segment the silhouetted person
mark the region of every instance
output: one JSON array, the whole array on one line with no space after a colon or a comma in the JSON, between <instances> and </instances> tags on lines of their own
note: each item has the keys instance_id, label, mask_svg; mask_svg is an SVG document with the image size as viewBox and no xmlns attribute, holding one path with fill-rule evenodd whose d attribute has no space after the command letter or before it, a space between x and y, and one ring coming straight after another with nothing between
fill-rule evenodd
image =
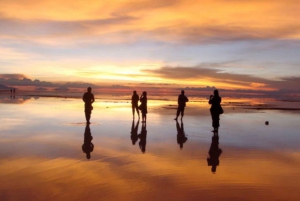
<instances>
[{"instance_id":1,"label":"silhouetted person","mask_svg":"<svg viewBox=\"0 0 300 201\"><path fill-rule=\"evenodd\" d=\"M86 158L88 159L92 158L91 157L90 153L93 152L94 146L92 142L91 142L93 138L91 134L91 133L89 125L91 124L87 123L85 128L84 137L84 144L82 146L82 151L86 154Z\"/></svg>"},{"instance_id":2,"label":"silhouetted person","mask_svg":"<svg viewBox=\"0 0 300 201\"><path fill-rule=\"evenodd\" d=\"M136 141L137 143L138 137L138 133L139 121L138 119L136 126L134 121L133 119L132 123L131 132L131 137L132 145L135 145Z\"/></svg>"},{"instance_id":3,"label":"silhouetted person","mask_svg":"<svg viewBox=\"0 0 300 201\"><path fill-rule=\"evenodd\" d=\"M183 94L185 93L184 90L182 90L180 95L178 97L178 107L176 117L174 120L177 120L179 115L181 114L181 121L184 115L184 110L186 106L186 102L188 102L189 101L187 97Z\"/></svg>"},{"instance_id":4,"label":"silhouetted person","mask_svg":"<svg viewBox=\"0 0 300 201\"><path fill-rule=\"evenodd\" d=\"M142 126L141 134L138 135L139 139L140 137L139 146L141 150L143 154L144 152L145 154L146 148L146 140L147 136L146 123L143 123Z\"/></svg>"},{"instance_id":5,"label":"silhouetted person","mask_svg":"<svg viewBox=\"0 0 300 201\"><path fill-rule=\"evenodd\" d=\"M140 117L139 110L138 108L139 96L136 91L133 91L133 94L131 99L132 109L133 119L135 116L135 111L137 112L139 119Z\"/></svg>"},{"instance_id":6,"label":"silhouetted person","mask_svg":"<svg viewBox=\"0 0 300 201\"><path fill-rule=\"evenodd\" d=\"M224 113L223 112L223 110L221 106L221 96L220 98L218 90L214 90L214 95L211 95L209 100L209 104L211 104L210 113L211 113L212 121L212 126L214 129L214 131L217 131L220 125L219 126L220 114Z\"/></svg>"},{"instance_id":7,"label":"silhouetted person","mask_svg":"<svg viewBox=\"0 0 300 201\"><path fill-rule=\"evenodd\" d=\"M187 141L188 138L185 136L184 127L183 121L181 121L181 127L178 122L179 121L176 121L177 135L177 142L180 146L180 150L181 149L183 148L183 144Z\"/></svg>"},{"instance_id":8,"label":"silhouetted person","mask_svg":"<svg viewBox=\"0 0 300 201\"><path fill-rule=\"evenodd\" d=\"M147 108L147 93L148 92L144 91L141 96L140 99L141 105L139 107L140 111L141 109L142 117L142 122L146 122Z\"/></svg>"},{"instance_id":9,"label":"silhouetted person","mask_svg":"<svg viewBox=\"0 0 300 201\"><path fill-rule=\"evenodd\" d=\"M89 87L88 86L86 94L85 92L82 99L85 103L85 115L87 123L90 123L91 113L93 109L92 103L95 101L94 96L91 92L92 91L91 87Z\"/></svg>"},{"instance_id":10,"label":"silhouetted person","mask_svg":"<svg viewBox=\"0 0 300 201\"><path fill-rule=\"evenodd\" d=\"M211 169L212 172L215 173L217 168L218 165L219 167L219 158L222 152L222 149L219 148L219 138L218 133L219 132L215 131L213 136L212 139L211 145L209 151L209 158L207 158L208 166L212 166Z\"/></svg>"}]
</instances>

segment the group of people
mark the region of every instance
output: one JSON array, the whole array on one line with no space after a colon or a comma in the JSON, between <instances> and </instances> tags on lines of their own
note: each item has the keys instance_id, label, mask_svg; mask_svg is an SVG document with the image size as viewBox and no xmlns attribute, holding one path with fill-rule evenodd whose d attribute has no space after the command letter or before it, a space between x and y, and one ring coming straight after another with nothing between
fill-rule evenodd
<instances>
[{"instance_id":1,"label":"group of people","mask_svg":"<svg viewBox=\"0 0 300 201\"><path fill-rule=\"evenodd\" d=\"M133 117L135 117L135 110L139 119L140 117L139 109L140 111L141 109L142 117L142 123L146 123L147 115L148 111L147 110L147 93L145 90L139 98L139 96L136 91L133 91L133 94L131 99L132 109ZM141 104L139 106L138 104L140 100Z\"/></svg>"},{"instance_id":2,"label":"group of people","mask_svg":"<svg viewBox=\"0 0 300 201\"><path fill-rule=\"evenodd\" d=\"M223 151L219 147L219 141L218 130L219 126L220 114L224 112L221 106L221 98L218 90L214 90L214 94L210 96L208 103L211 105L210 111L212 120L212 125L214 134L212 138L211 146L209 152L209 156L207 159L208 166L212 166L211 170L214 174L219 163L219 157ZM138 134L138 129L139 119L136 126L134 126L134 120L132 124L131 137L133 146L139 138L140 139L139 146L142 152L145 153L146 149L146 144L147 132L146 128L147 112L147 93L145 90L140 97L135 90L133 93L131 100L133 118L135 118L135 112L140 119L140 110L142 115L142 122L143 124L141 134ZM84 136L84 143L81 148L86 155L87 159L90 159L90 153L93 151L94 147L93 143L91 142L93 138L91 134L89 126L91 115L93 108L92 104L95 100L94 95L90 92L93 90L88 86L86 94L85 92L82 98L85 104L85 115L87 123ZM184 116L184 112L186 104L189 100L185 94L184 90L182 90L178 97L177 101L178 105L175 119L176 121L176 126L178 134L177 137L177 142L180 146L182 150L183 144L187 141L187 137L185 135L182 120ZM179 126L178 119L179 116L181 116L181 126Z\"/></svg>"},{"instance_id":3,"label":"group of people","mask_svg":"<svg viewBox=\"0 0 300 201\"><path fill-rule=\"evenodd\" d=\"M133 90L133 94L131 98L132 111L133 117L135 117L135 113L137 113L139 119L140 117L140 112L141 110L142 118L142 123L146 123L148 110L147 109L147 93L145 90L140 97L135 90L134 92ZM222 100L219 94L218 90L214 90L214 95L211 95L208 102L211 106L210 111L212 119L212 125L214 130L212 131L217 132L220 125L219 124L220 114L222 114L223 110L221 106L221 100ZM85 92L82 98L85 104L85 115L87 123L90 123L91 113L93 109L92 103L95 101L94 96L91 92L92 88L88 86L86 94ZM178 97L178 106L175 119L173 119L177 121L179 116L181 116L181 120L183 119L185 107L186 107L186 104L189 100L185 94L184 90L182 90L180 95ZM140 101L140 106L139 104Z\"/></svg>"}]
</instances>

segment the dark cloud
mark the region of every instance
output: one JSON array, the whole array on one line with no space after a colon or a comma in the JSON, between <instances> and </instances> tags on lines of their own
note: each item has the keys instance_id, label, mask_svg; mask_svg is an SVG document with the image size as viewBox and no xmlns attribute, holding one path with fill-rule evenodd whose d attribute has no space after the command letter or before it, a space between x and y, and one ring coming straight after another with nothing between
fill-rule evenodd
<instances>
[{"instance_id":1,"label":"dark cloud","mask_svg":"<svg viewBox=\"0 0 300 201\"><path fill-rule=\"evenodd\" d=\"M296 76L294 77L283 77L279 80L281 81L274 81L270 83L273 86L280 89L283 89L298 90L299 92L300 88L299 90L300 82L300 76Z\"/></svg>"},{"instance_id":2,"label":"dark cloud","mask_svg":"<svg viewBox=\"0 0 300 201\"><path fill-rule=\"evenodd\" d=\"M22 79L27 77L23 74L0 74L0 79Z\"/></svg>"},{"instance_id":3,"label":"dark cloud","mask_svg":"<svg viewBox=\"0 0 300 201\"><path fill-rule=\"evenodd\" d=\"M180 67L182 66L174 67L163 67L159 69L151 70L143 70L143 71L148 73L155 74L156 76L168 79L180 79L178 80L184 79L188 80L189 79L196 79L213 78L216 80L220 80L230 82L228 81L235 82L262 82L266 79L250 76L251 75L235 74L222 72L222 70L217 70L215 65L220 65L222 64L217 64L211 63L213 64L206 64L200 65L193 67ZM209 68L210 65L214 66L214 68Z\"/></svg>"},{"instance_id":4,"label":"dark cloud","mask_svg":"<svg viewBox=\"0 0 300 201\"><path fill-rule=\"evenodd\" d=\"M174 67L163 67L159 69L150 70L150 69L143 71L165 79L178 80L193 80L210 79L214 81L219 82L231 84L236 84L242 86L247 86L264 85L271 88L282 89L295 90L299 90L300 76L294 77L283 77L279 80L276 81L258 77L253 76L244 74L238 74L222 72L223 71L213 68L206 68L210 65L207 64L202 65L204 66L200 65L193 67L180 67L182 66Z\"/></svg>"},{"instance_id":5,"label":"dark cloud","mask_svg":"<svg viewBox=\"0 0 300 201\"><path fill-rule=\"evenodd\" d=\"M300 25L294 25L278 26L275 28L264 27L252 28L238 25L208 23L200 26L187 26L184 24L179 24L170 26L160 27L149 31L148 35L159 36L157 37L167 41L169 40L174 42L187 43L215 43L235 41L263 40L278 39L289 38L294 35L299 35L300 31Z\"/></svg>"}]
</instances>

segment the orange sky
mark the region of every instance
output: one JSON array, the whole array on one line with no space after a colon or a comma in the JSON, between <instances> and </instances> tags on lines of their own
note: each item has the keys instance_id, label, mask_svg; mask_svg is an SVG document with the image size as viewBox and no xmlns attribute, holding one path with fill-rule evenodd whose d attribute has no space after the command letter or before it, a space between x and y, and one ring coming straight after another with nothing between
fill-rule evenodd
<instances>
[{"instance_id":1,"label":"orange sky","mask_svg":"<svg viewBox=\"0 0 300 201\"><path fill-rule=\"evenodd\" d=\"M70 1L46 0L42 1L34 0L0 1L0 54L0 71L5 74L23 74L32 79L39 79L49 81L81 81L97 83L117 83L125 85L129 83L154 83L179 84L185 86L215 86L221 88L268 90L281 88L290 89L295 89L294 85L299 82L299 44L300 32L299 27L300 21L299 14L300 4L298 0L279 1L281 0L263 1L208 0L204 1L186 0L139 1L135 0L100 1ZM167 76L166 69L173 69L176 75Z\"/></svg>"}]
</instances>

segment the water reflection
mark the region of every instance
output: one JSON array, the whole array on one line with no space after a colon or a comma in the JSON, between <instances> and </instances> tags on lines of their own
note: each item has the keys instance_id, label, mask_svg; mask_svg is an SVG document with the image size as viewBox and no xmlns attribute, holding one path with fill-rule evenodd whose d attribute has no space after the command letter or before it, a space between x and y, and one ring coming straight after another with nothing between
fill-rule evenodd
<instances>
[{"instance_id":1,"label":"water reflection","mask_svg":"<svg viewBox=\"0 0 300 201\"><path fill-rule=\"evenodd\" d=\"M179 125L178 121L176 121L177 137L177 143L180 145L180 149L184 148L183 147L183 145L187 140L188 139L185 134L183 121L181 121L181 125Z\"/></svg>"},{"instance_id":2,"label":"water reflection","mask_svg":"<svg viewBox=\"0 0 300 201\"><path fill-rule=\"evenodd\" d=\"M92 151L93 153L94 145L92 142L93 137L92 137L90 129L90 125L91 124L87 123L85 128L84 137L84 144L82 146L82 151L86 154L86 158L89 159L91 158L91 153Z\"/></svg>"},{"instance_id":3,"label":"water reflection","mask_svg":"<svg viewBox=\"0 0 300 201\"><path fill-rule=\"evenodd\" d=\"M135 122L134 118L132 122L131 133L131 137L132 145L135 145L136 141L137 143L138 138L138 134L139 122L139 118L136 124L135 126Z\"/></svg>"},{"instance_id":4,"label":"water reflection","mask_svg":"<svg viewBox=\"0 0 300 201\"><path fill-rule=\"evenodd\" d=\"M142 129L140 134L138 136L140 140L139 142L139 146L143 154L144 152L145 154L146 148L146 140L147 136L146 123L143 123L142 125Z\"/></svg>"},{"instance_id":5,"label":"water reflection","mask_svg":"<svg viewBox=\"0 0 300 201\"><path fill-rule=\"evenodd\" d=\"M219 138L218 131L214 131L214 133L212 137L212 140L211 145L209 151L209 157L207 158L208 166L211 166L211 169L212 173L216 173L217 167L219 164L220 163L219 158L222 152L222 149L219 148Z\"/></svg>"}]
</instances>

